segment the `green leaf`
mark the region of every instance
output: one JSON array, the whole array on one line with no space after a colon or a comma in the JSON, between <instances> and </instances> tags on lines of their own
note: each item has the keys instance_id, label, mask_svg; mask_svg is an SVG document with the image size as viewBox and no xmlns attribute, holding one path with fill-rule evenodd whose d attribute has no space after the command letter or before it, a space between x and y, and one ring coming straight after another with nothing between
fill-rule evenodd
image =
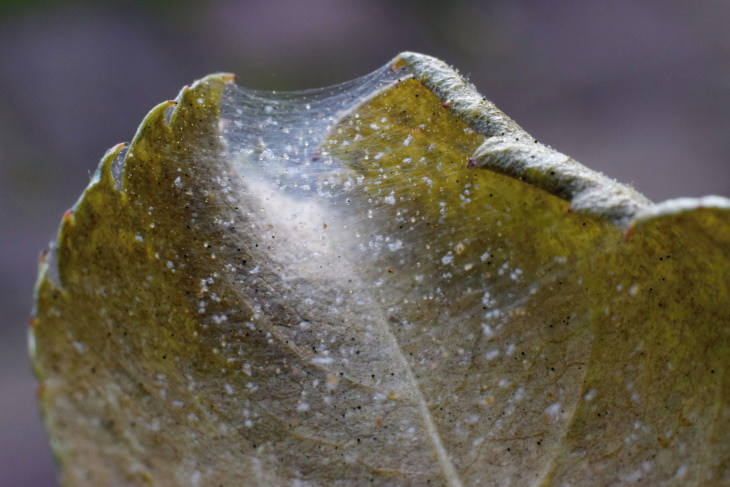
<instances>
[{"instance_id":1,"label":"green leaf","mask_svg":"<svg viewBox=\"0 0 730 487\"><path fill-rule=\"evenodd\" d=\"M41 263L30 342L44 416L66 485L635 485L717 485L730 483L730 203L722 197L676 200L655 205L634 191L537 142L440 60L405 52L381 70L354 82L318 91L276 95L237 88L229 75L210 75L151 111L130 144L110 149L80 200L64 217L57 239Z\"/></svg>"}]
</instances>

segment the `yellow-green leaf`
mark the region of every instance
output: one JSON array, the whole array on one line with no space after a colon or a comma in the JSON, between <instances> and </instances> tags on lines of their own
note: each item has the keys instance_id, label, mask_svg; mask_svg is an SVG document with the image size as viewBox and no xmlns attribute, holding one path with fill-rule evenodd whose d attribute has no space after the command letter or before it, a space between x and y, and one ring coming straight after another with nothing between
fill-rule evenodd
<instances>
[{"instance_id":1,"label":"yellow-green leaf","mask_svg":"<svg viewBox=\"0 0 730 487\"><path fill-rule=\"evenodd\" d=\"M131 143L110 149L80 200L64 217L59 234L41 264L30 343L46 422L66 485L666 485L720 485L730 483L730 203L722 197L676 200L655 205L636 192L537 142L446 65L430 57L405 52L379 71L342 86L295 94L269 94L237 88L230 75L212 75L183 90L176 101L160 104L147 116Z\"/></svg>"}]
</instances>

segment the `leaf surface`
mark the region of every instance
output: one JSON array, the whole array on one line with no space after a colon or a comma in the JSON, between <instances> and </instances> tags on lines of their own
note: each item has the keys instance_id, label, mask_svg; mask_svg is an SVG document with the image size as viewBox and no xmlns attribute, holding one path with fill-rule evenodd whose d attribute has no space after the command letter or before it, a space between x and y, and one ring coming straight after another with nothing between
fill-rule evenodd
<instances>
[{"instance_id":1,"label":"leaf surface","mask_svg":"<svg viewBox=\"0 0 730 487\"><path fill-rule=\"evenodd\" d=\"M211 75L150 112L130 144L116 146L105 155L89 188L63 220L57 240L42 261L31 333L31 352L41 387L41 404L66 485L634 485L702 485L730 483L730 201L717 197L652 204L645 197L536 142L440 60L405 52L384 68L350 84L312 92L278 95L242 90L226 75Z\"/></svg>"}]
</instances>

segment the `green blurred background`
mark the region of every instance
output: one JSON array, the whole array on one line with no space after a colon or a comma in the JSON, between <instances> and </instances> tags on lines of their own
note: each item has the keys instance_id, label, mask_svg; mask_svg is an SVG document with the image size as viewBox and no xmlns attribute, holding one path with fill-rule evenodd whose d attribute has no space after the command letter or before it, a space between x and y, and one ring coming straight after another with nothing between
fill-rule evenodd
<instances>
[{"instance_id":1,"label":"green blurred background","mask_svg":"<svg viewBox=\"0 0 730 487\"><path fill-rule=\"evenodd\" d=\"M372 71L405 49L433 54L456 66L488 97L538 139L621 181L631 183L654 200L708 194L730 195L730 9L726 0L691 2L676 0L510 1L262 0L88 2L72 1L37 2L0 0L0 307L0 486L55 486L54 465L35 402L35 385L26 356L26 331L38 253L53 236L62 214L80 195L104 150L117 142L130 140L146 112L160 101L174 98L180 87L208 73L220 71L236 72L240 84L259 89L302 89L341 82Z\"/></svg>"}]
</instances>

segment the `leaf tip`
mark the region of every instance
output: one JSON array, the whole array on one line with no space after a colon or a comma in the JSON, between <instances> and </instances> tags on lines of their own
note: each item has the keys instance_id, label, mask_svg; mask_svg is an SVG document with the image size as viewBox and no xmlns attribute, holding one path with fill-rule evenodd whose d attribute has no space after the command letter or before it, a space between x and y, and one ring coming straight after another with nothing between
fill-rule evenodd
<instances>
[{"instance_id":1,"label":"leaf tip","mask_svg":"<svg viewBox=\"0 0 730 487\"><path fill-rule=\"evenodd\" d=\"M116 145L109 149L102 160L101 165L101 182L113 181L113 186L118 190L123 190L123 175L129 144L125 142Z\"/></svg>"},{"instance_id":2,"label":"leaf tip","mask_svg":"<svg viewBox=\"0 0 730 487\"><path fill-rule=\"evenodd\" d=\"M75 213L73 209L69 209L64 212L64 213L62 217L62 225L73 225L75 221Z\"/></svg>"}]
</instances>

